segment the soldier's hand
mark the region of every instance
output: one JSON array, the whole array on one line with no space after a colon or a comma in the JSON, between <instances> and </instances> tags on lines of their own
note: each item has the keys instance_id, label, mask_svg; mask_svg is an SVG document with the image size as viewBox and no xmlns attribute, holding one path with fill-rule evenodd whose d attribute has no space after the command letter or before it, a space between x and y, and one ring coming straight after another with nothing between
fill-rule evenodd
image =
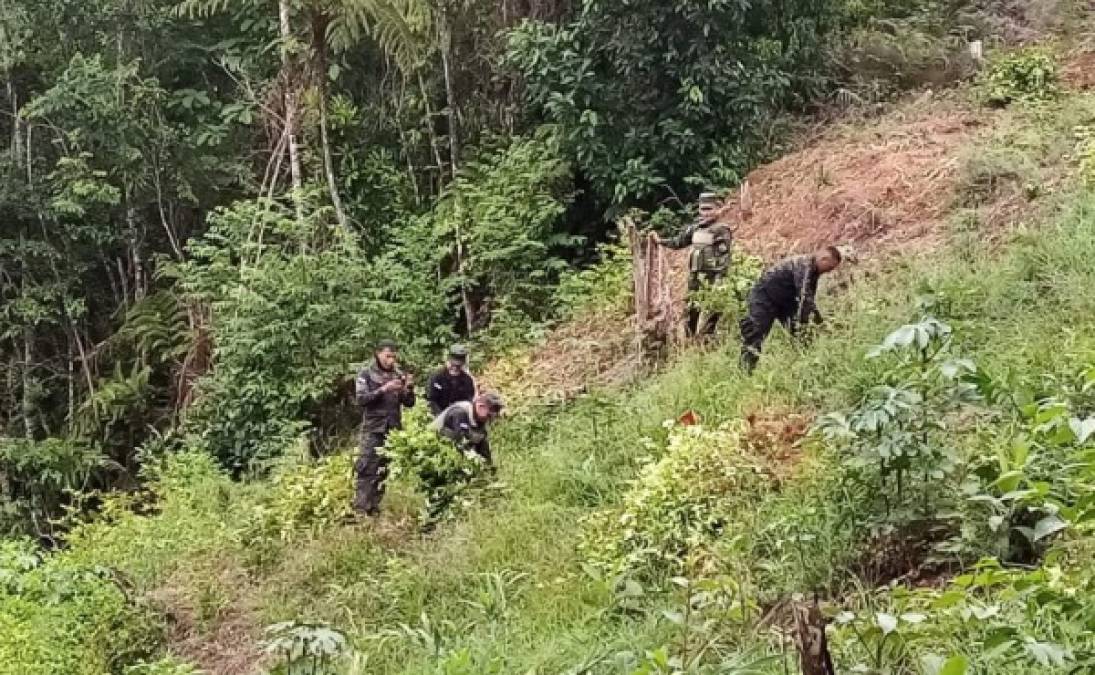
<instances>
[{"instance_id":1,"label":"soldier's hand","mask_svg":"<svg viewBox=\"0 0 1095 675\"><path fill-rule=\"evenodd\" d=\"M394 379L389 381L382 385L381 390L385 392L397 391L403 388L404 384L402 379Z\"/></svg>"}]
</instances>

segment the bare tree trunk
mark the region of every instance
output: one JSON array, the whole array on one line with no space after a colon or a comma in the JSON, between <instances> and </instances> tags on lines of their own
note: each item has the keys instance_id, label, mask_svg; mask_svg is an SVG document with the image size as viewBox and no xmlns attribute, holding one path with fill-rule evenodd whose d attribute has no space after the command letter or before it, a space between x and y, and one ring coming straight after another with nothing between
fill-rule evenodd
<instances>
[{"instance_id":1,"label":"bare tree trunk","mask_svg":"<svg viewBox=\"0 0 1095 675\"><path fill-rule=\"evenodd\" d=\"M438 168L438 193L444 184L445 164L440 152L438 140L433 126L435 115L431 107L429 92L420 71L417 77L427 116L427 129L430 139L430 146L434 156L435 162Z\"/></svg>"},{"instance_id":2,"label":"bare tree trunk","mask_svg":"<svg viewBox=\"0 0 1095 675\"><path fill-rule=\"evenodd\" d=\"M22 130L19 114L18 95L14 86L10 73L8 73L7 84L7 92L10 104L12 119L12 131L11 152L14 164L16 168L22 168L24 160L24 156Z\"/></svg>"},{"instance_id":3,"label":"bare tree trunk","mask_svg":"<svg viewBox=\"0 0 1095 675\"><path fill-rule=\"evenodd\" d=\"M796 630L795 640L800 656L800 666L803 675L835 675L835 670L828 647L825 630L826 622L815 599L812 604L798 603L793 606Z\"/></svg>"},{"instance_id":4,"label":"bare tree trunk","mask_svg":"<svg viewBox=\"0 0 1095 675\"><path fill-rule=\"evenodd\" d=\"M291 178L293 194L298 220L303 220L303 205L301 201L302 195L303 175L297 134L298 116L298 94L293 59L291 54L292 42L292 33L290 19L291 8L289 0L279 0L279 20L280 36L282 40L281 52L283 72L284 100L284 122L288 137L288 148L290 159Z\"/></svg>"},{"instance_id":5,"label":"bare tree trunk","mask_svg":"<svg viewBox=\"0 0 1095 675\"><path fill-rule=\"evenodd\" d=\"M312 46L315 65L313 76L317 81L316 85L318 95L320 134L324 170L332 204L340 227L348 229L349 223L340 196L330 147L328 117L328 65L326 35L329 22L326 16L321 13L312 16Z\"/></svg>"},{"instance_id":6,"label":"bare tree trunk","mask_svg":"<svg viewBox=\"0 0 1095 675\"><path fill-rule=\"evenodd\" d=\"M32 370L32 362L33 356L32 347L34 336L32 327L28 325L23 327L23 357L22 380L22 413L24 425L24 431L26 440L30 441L34 440L35 430L34 420L36 412L33 394L35 387Z\"/></svg>"},{"instance_id":7,"label":"bare tree trunk","mask_svg":"<svg viewBox=\"0 0 1095 675\"><path fill-rule=\"evenodd\" d=\"M460 140L458 104L452 73L451 64L452 36L448 16L442 11L440 18L439 28L441 47L441 56L445 83L449 134L450 160L453 176L457 173L460 163L460 153L461 149Z\"/></svg>"},{"instance_id":8,"label":"bare tree trunk","mask_svg":"<svg viewBox=\"0 0 1095 675\"><path fill-rule=\"evenodd\" d=\"M333 163L328 133L326 87L322 87L320 94L320 126L322 150L325 172L331 199L339 225L343 228L349 228L349 223L339 193L337 180Z\"/></svg>"}]
</instances>

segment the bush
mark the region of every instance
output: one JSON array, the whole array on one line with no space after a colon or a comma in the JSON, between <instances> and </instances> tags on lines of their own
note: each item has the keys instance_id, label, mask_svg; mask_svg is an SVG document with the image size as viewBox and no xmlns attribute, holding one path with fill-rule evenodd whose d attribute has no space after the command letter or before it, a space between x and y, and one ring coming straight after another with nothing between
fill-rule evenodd
<instances>
[{"instance_id":1,"label":"bush","mask_svg":"<svg viewBox=\"0 0 1095 675\"><path fill-rule=\"evenodd\" d=\"M588 312L603 312L618 309L626 303L632 291L632 263L629 246L621 241L598 245L598 262L583 270L567 272L562 277L554 297L558 317L564 319Z\"/></svg>"},{"instance_id":2,"label":"bush","mask_svg":"<svg viewBox=\"0 0 1095 675\"><path fill-rule=\"evenodd\" d=\"M475 478L483 473L484 461L476 455L467 455L458 450L454 444L429 428L430 418L424 409L417 408L405 417L403 429L390 433L382 451L391 461L389 469L391 477L407 479L426 498L422 521L431 522L442 517L452 515L452 507L459 504L458 500Z\"/></svg>"},{"instance_id":3,"label":"bush","mask_svg":"<svg viewBox=\"0 0 1095 675\"><path fill-rule=\"evenodd\" d=\"M123 666L153 654L161 646L164 636L164 624L150 609L130 599L117 578L105 568L75 564L63 558L41 555L30 541L0 541L0 636L0 672L24 675L52 675L59 673L78 675L99 675L120 670Z\"/></svg>"},{"instance_id":4,"label":"bush","mask_svg":"<svg viewBox=\"0 0 1095 675\"><path fill-rule=\"evenodd\" d=\"M740 252L735 253L728 275L716 284L705 286L693 294L693 298L706 313L721 313L724 325L731 325L746 313L748 294L759 278L764 270L764 263L759 257Z\"/></svg>"},{"instance_id":5,"label":"bush","mask_svg":"<svg viewBox=\"0 0 1095 675\"><path fill-rule=\"evenodd\" d=\"M710 548L742 509L748 509L769 487L761 466L744 448L739 428L727 427L711 430L698 425L672 429L664 457L646 465L623 498L621 507L593 514L584 521L579 549L586 561L610 573L631 572L646 574L679 572L690 557L701 556Z\"/></svg>"},{"instance_id":6,"label":"bush","mask_svg":"<svg viewBox=\"0 0 1095 675\"><path fill-rule=\"evenodd\" d=\"M1054 98L1059 94L1058 82L1059 78L1057 63L1051 54L1041 48L1026 48L1007 53L993 60L987 69L979 79L978 86L983 100L992 105L1004 106L1017 101L1042 101Z\"/></svg>"},{"instance_id":7,"label":"bush","mask_svg":"<svg viewBox=\"0 0 1095 675\"><path fill-rule=\"evenodd\" d=\"M247 516L242 535L245 542L257 542L274 539L288 542L300 533L327 531L351 514L353 491L353 453L343 452L317 461L291 465L275 471L269 485Z\"/></svg>"},{"instance_id":8,"label":"bush","mask_svg":"<svg viewBox=\"0 0 1095 675\"><path fill-rule=\"evenodd\" d=\"M213 215L206 237L189 245L191 259L174 271L189 299L211 309L215 370L197 384L197 403L185 422L194 445L206 448L237 476L249 471L264 470L292 444L308 424L306 411L313 402L326 399L352 363L366 361L380 336L402 338L397 305L382 295L386 280L371 267L350 233L326 223L323 211L310 212L303 222L282 205L259 200L238 203Z\"/></svg>"},{"instance_id":9,"label":"bush","mask_svg":"<svg viewBox=\"0 0 1095 675\"><path fill-rule=\"evenodd\" d=\"M85 488L93 474L104 467L105 459L99 450L92 445L75 439L50 438L36 441L0 437L0 535L44 535L51 520L61 517L70 492Z\"/></svg>"}]
</instances>

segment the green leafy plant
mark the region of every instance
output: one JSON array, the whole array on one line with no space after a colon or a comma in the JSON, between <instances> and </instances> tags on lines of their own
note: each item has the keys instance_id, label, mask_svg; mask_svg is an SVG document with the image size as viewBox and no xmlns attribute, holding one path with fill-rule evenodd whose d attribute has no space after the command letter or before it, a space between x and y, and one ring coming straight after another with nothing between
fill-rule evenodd
<instances>
[{"instance_id":1,"label":"green leafy plant","mask_svg":"<svg viewBox=\"0 0 1095 675\"><path fill-rule=\"evenodd\" d=\"M1040 101L1052 99L1058 95L1059 91L1057 84L1059 79L1057 63L1050 53L1041 48L1027 48L1009 52L993 60L979 79L978 86L985 101L994 105L1005 105L1018 101Z\"/></svg>"},{"instance_id":2,"label":"green leafy plant","mask_svg":"<svg viewBox=\"0 0 1095 675\"><path fill-rule=\"evenodd\" d=\"M426 498L421 518L423 524L430 524L451 516L462 504L462 498L476 479L484 473L485 464L483 459L472 453L464 454L450 441L442 437L429 427L430 418L424 409L417 408L405 417L403 429L390 433L382 451L391 461L389 469L391 477L407 480Z\"/></svg>"},{"instance_id":3,"label":"green leafy plant","mask_svg":"<svg viewBox=\"0 0 1095 675\"><path fill-rule=\"evenodd\" d=\"M721 314L726 325L732 325L746 313L748 294L765 268L763 262L759 257L736 251L728 275L715 284L705 284L700 290L693 293L692 298L705 312Z\"/></svg>"},{"instance_id":4,"label":"green leafy plant","mask_svg":"<svg viewBox=\"0 0 1095 675\"><path fill-rule=\"evenodd\" d=\"M341 672L340 664L351 656L350 645L342 633L324 624L319 624L291 621L274 624L264 629L267 636L264 647L265 652L278 660L272 672L278 675L334 675Z\"/></svg>"},{"instance_id":5,"label":"green leafy plant","mask_svg":"<svg viewBox=\"0 0 1095 675\"><path fill-rule=\"evenodd\" d=\"M663 458L649 461L624 496L621 507L593 514L584 521L579 549L587 562L608 570L645 574L681 570L688 556L700 556L714 544L738 509L764 492L766 483L759 463L748 454L741 442L740 430L734 427L706 429L702 425L672 429Z\"/></svg>"}]
</instances>

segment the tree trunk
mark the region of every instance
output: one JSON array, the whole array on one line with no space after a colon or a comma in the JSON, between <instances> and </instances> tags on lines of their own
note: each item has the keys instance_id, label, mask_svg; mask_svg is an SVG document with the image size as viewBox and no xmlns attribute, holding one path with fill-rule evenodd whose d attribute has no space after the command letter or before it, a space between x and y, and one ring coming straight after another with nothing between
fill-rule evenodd
<instances>
[{"instance_id":1,"label":"tree trunk","mask_svg":"<svg viewBox=\"0 0 1095 675\"><path fill-rule=\"evenodd\" d=\"M441 45L441 56L445 83L449 131L450 161L454 178L460 164L460 153L461 149L459 125L458 104L452 73L451 65L452 35L448 17L443 11L439 18L439 34Z\"/></svg>"},{"instance_id":2,"label":"tree trunk","mask_svg":"<svg viewBox=\"0 0 1095 675\"><path fill-rule=\"evenodd\" d=\"M19 114L18 96L9 71L6 85L10 106L12 118L12 129L11 152L15 168L22 168L25 156L24 157L22 130Z\"/></svg>"},{"instance_id":3,"label":"tree trunk","mask_svg":"<svg viewBox=\"0 0 1095 675\"><path fill-rule=\"evenodd\" d=\"M312 16L312 47L315 66L313 75L317 80L316 84L318 96L320 133L324 170L332 204L340 227L347 229L349 225L340 196L330 147L328 119L328 65L326 35L329 22L326 16L321 13Z\"/></svg>"},{"instance_id":4,"label":"tree trunk","mask_svg":"<svg viewBox=\"0 0 1095 675\"><path fill-rule=\"evenodd\" d=\"M302 189L303 181L300 151L297 135L298 115L298 96L294 60L291 53L292 43L292 33L290 19L291 6L289 0L279 0L279 20L280 36L282 41L281 54L283 71L282 75L284 91L284 123L288 141L293 199L296 209L298 220L303 221Z\"/></svg>"},{"instance_id":5,"label":"tree trunk","mask_svg":"<svg viewBox=\"0 0 1095 675\"><path fill-rule=\"evenodd\" d=\"M34 420L36 412L33 393L35 388L32 369L33 357L32 346L34 338L32 326L28 325L23 327L23 357L22 380L22 413L24 425L25 440L34 441L35 429Z\"/></svg>"},{"instance_id":6,"label":"tree trunk","mask_svg":"<svg viewBox=\"0 0 1095 675\"><path fill-rule=\"evenodd\" d=\"M802 675L835 675L835 671L827 643L825 630L826 622L815 599L812 604L796 603L793 608L795 621L795 641L799 652Z\"/></svg>"}]
</instances>

